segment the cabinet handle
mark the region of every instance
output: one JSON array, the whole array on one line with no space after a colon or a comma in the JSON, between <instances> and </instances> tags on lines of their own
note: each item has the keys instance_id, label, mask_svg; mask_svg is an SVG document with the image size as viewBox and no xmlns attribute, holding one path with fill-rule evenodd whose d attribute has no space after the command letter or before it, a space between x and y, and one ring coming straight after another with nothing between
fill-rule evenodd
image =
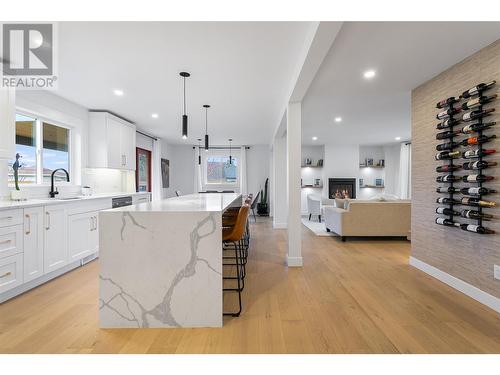
<instances>
[{"instance_id":1,"label":"cabinet handle","mask_svg":"<svg viewBox=\"0 0 500 375\"><path fill-rule=\"evenodd\" d=\"M31 219L29 214L26 214L25 216L27 220L27 225L28 229L25 232L26 235L29 235L31 231Z\"/></svg>"},{"instance_id":2,"label":"cabinet handle","mask_svg":"<svg viewBox=\"0 0 500 375\"><path fill-rule=\"evenodd\" d=\"M97 216L94 216L95 222L94 230L97 230L98 221Z\"/></svg>"},{"instance_id":3,"label":"cabinet handle","mask_svg":"<svg viewBox=\"0 0 500 375\"><path fill-rule=\"evenodd\" d=\"M44 229L49 230L50 228L50 213L48 212L46 212L46 228Z\"/></svg>"},{"instance_id":4,"label":"cabinet handle","mask_svg":"<svg viewBox=\"0 0 500 375\"><path fill-rule=\"evenodd\" d=\"M9 239L7 240L1 241L0 244L6 244L11 242L13 240Z\"/></svg>"},{"instance_id":5,"label":"cabinet handle","mask_svg":"<svg viewBox=\"0 0 500 375\"><path fill-rule=\"evenodd\" d=\"M91 218L90 216L90 226L89 231L93 231L94 223L93 219L94 219L93 215Z\"/></svg>"},{"instance_id":6,"label":"cabinet handle","mask_svg":"<svg viewBox=\"0 0 500 375\"><path fill-rule=\"evenodd\" d=\"M7 272L4 274L0 276L0 278L4 278L11 275L13 273L9 271L10 272Z\"/></svg>"}]
</instances>

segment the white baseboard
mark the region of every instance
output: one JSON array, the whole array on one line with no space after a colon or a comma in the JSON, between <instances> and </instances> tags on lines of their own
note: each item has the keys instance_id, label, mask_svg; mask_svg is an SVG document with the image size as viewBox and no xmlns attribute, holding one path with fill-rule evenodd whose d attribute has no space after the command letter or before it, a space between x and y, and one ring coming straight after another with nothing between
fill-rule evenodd
<instances>
[{"instance_id":1,"label":"white baseboard","mask_svg":"<svg viewBox=\"0 0 500 375\"><path fill-rule=\"evenodd\" d=\"M273 228L276 229L287 229L287 223L273 223Z\"/></svg>"},{"instance_id":2,"label":"white baseboard","mask_svg":"<svg viewBox=\"0 0 500 375\"><path fill-rule=\"evenodd\" d=\"M410 256L409 263L412 266L426 273L444 283L461 292L479 302L500 313L500 299L483 291L476 287L447 273L416 258Z\"/></svg>"},{"instance_id":3,"label":"white baseboard","mask_svg":"<svg viewBox=\"0 0 500 375\"><path fill-rule=\"evenodd\" d=\"M291 257L287 255L287 263L288 267L302 267L303 265L303 258L301 257Z\"/></svg>"}]
</instances>

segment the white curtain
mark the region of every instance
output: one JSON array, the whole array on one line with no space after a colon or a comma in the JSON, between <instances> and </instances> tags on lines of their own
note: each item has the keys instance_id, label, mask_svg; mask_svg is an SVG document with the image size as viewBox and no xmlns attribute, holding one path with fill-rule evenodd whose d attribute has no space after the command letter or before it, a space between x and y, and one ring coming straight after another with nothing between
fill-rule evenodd
<instances>
[{"instance_id":1,"label":"white curtain","mask_svg":"<svg viewBox=\"0 0 500 375\"><path fill-rule=\"evenodd\" d=\"M400 154L399 180L397 185L398 187L398 194L401 199L411 199L411 143L401 143Z\"/></svg>"},{"instance_id":2,"label":"white curtain","mask_svg":"<svg viewBox=\"0 0 500 375\"><path fill-rule=\"evenodd\" d=\"M202 182L202 165L200 162L201 151L199 147L194 147L193 157L194 173L194 193L197 193L203 191Z\"/></svg>"},{"instance_id":3,"label":"white curtain","mask_svg":"<svg viewBox=\"0 0 500 375\"><path fill-rule=\"evenodd\" d=\"M162 177L161 172L161 139L156 139L158 140L153 140L152 161L152 200L154 201L163 199Z\"/></svg>"},{"instance_id":4,"label":"white curtain","mask_svg":"<svg viewBox=\"0 0 500 375\"><path fill-rule=\"evenodd\" d=\"M246 147L242 145L240 153L240 166L239 164L240 171L240 193L244 195L248 194L247 183L247 170L246 151Z\"/></svg>"}]
</instances>

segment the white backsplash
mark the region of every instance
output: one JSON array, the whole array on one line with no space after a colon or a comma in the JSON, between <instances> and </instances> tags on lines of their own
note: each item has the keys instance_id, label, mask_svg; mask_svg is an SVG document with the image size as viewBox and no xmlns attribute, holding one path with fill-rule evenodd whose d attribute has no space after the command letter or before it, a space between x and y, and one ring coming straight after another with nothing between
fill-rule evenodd
<instances>
[{"instance_id":1,"label":"white backsplash","mask_svg":"<svg viewBox=\"0 0 500 375\"><path fill-rule=\"evenodd\" d=\"M135 171L124 171L115 169L97 168L87 168L83 170L82 179L82 186L90 186L92 194L110 193L119 192L135 192Z\"/></svg>"}]
</instances>

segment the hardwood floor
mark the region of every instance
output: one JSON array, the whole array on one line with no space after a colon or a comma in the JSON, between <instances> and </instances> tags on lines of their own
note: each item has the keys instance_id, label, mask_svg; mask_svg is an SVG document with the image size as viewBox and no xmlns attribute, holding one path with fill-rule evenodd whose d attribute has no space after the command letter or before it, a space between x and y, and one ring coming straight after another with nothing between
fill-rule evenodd
<instances>
[{"instance_id":1,"label":"hardwood floor","mask_svg":"<svg viewBox=\"0 0 500 375\"><path fill-rule=\"evenodd\" d=\"M284 230L272 230L271 221L260 218L258 224L252 224L252 238L243 313L239 318L225 318L224 327L219 329L98 329L98 261L93 262L6 303L0 305L0 353L481 353L485 352L500 353L500 315L408 265L410 242L385 240L354 240L344 243L333 237L318 237L303 226L304 268L290 269L284 266L286 243Z\"/></svg>"}]
</instances>

